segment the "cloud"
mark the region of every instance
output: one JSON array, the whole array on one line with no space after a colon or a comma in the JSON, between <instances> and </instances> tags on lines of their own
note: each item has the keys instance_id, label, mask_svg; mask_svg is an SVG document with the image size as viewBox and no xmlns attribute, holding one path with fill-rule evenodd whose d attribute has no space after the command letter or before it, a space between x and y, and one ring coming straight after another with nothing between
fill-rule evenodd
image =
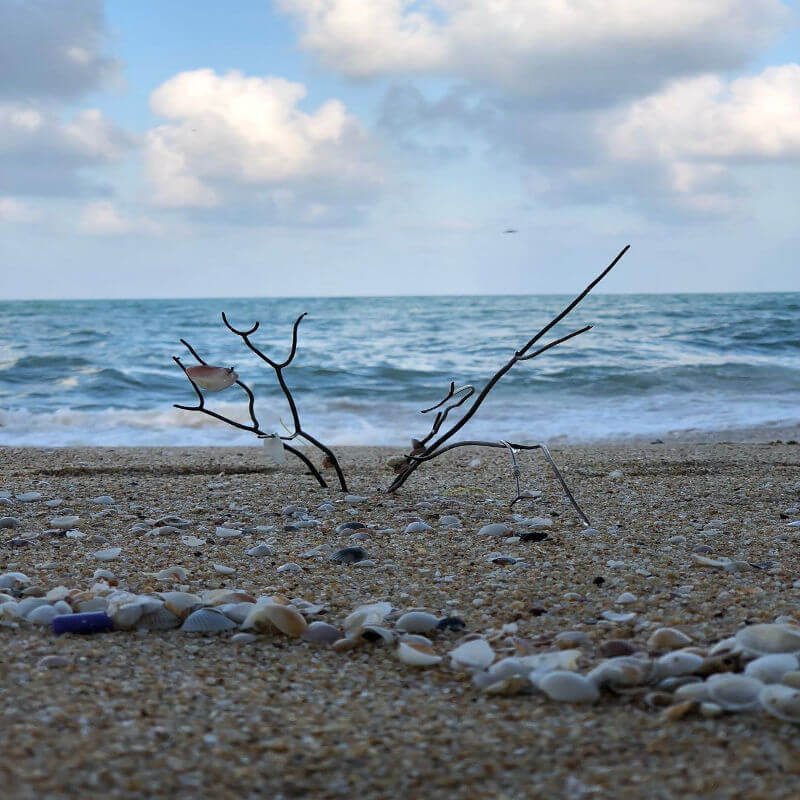
<instances>
[{"instance_id":1,"label":"cloud","mask_svg":"<svg viewBox=\"0 0 800 800\"><path fill-rule=\"evenodd\" d=\"M120 160L136 143L135 139L95 109L82 110L66 121L51 107L7 103L0 105L0 191L25 195L65 195L103 192L103 188L96 185L81 171L85 168L99 166Z\"/></svg>"},{"instance_id":2,"label":"cloud","mask_svg":"<svg viewBox=\"0 0 800 800\"><path fill-rule=\"evenodd\" d=\"M298 221L308 224L336 223L373 200L383 180L374 147L366 132L339 100L328 100L310 113L298 107L306 93L305 86L277 77L248 77L235 70L223 75L205 69L177 74L151 94L152 112L169 121L147 133L145 161L156 205L193 209L248 208L258 221Z\"/></svg>"},{"instance_id":3,"label":"cloud","mask_svg":"<svg viewBox=\"0 0 800 800\"><path fill-rule=\"evenodd\" d=\"M13 197L0 197L0 222L11 223L30 223L38 221L41 216L40 212L27 204Z\"/></svg>"},{"instance_id":4,"label":"cloud","mask_svg":"<svg viewBox=\"0 0 800 800\"><path fill-rule=\"evenodd\" d=\"M133 217L122 215L111 201L99 201L85 206L81 212L78 224L78 232L93 236L116 236L134 233L141 233L156 234L161 232L161 228L153 221L141 216Z\"/></svg>"},{"instance_id":5,"label":"cloud","mask_svg":"<svg viewBox=\"0 0 800 800\"><path fill-rule=\"evenodd\" d=\"M0 98L18 101L75 99L100 86L118 72L118 63L102 54L102 46L106 33L102 0L0 0Z\"/></svg>"},{"instance_id":6,"label":"cloud","mask_svg":"<svg viewBox=\"0 0 800 800\"><path fill-rule=\"evenodd\" d=\"M440 75L525 96L547 99L557 104L606 105L655 90L674 77L740 67L774 37L790 12L780 0L705 0L695 3L684 0L488 0L369 0L279 0L279 6L299 22L302 46L319 56L325 65L354 78L370 78L382 75Z\"/></svg>"}]
</instances>

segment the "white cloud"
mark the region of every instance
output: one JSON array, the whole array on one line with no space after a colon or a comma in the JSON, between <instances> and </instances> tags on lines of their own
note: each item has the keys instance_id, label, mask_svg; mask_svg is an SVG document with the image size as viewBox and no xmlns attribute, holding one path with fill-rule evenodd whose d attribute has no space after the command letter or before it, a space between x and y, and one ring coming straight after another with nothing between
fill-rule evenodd
<instances>
[{"instance_id":1,"label":"white cloud","mask_svg":"<svg viewBox=\"0 0 800 800\"><path fill-rule=\"evenodd\" d=\"M26 203L11 197L0 197L0 222L17 223L29 223L37 221L41 216L39 211L31 207Z\"/></svg>"},{"instance_id":2,"label":"white cloud","mask_svg":"<svg viewBox=\"0 0 800 800\"><path fill-rule=\"evenodd\" d=\"M177 74L153 92L150 103L154 113L170 121L150 131L147 137L146 164L155 202L163 206L209 208L235 204L246 195L267 204L280 217L304 212L309 223L325 221L337 203L358 206L372 198L381 178L369 136L339 100L328 100L310 113L298 108L306 93L305 86L276 77L247 77L236 70L223 75L205 69Z\"/></svg>"},{"instance_id":3,"label":"white cloud","mask_svg":"<svg viewBox=\"0 0 800 800\"><path fill-rule=\"evenodd\" d=\"M98 236L114 236L135 233L159 233L159 227L154 222L143 217L128 217L120 214L112 202L106 201L100 201L85 206L81 212L78 224L79 232L87 235Z\"/></svg>"},{"instance_id":4,"label":"white cloud","mask_svg":"<svg viewBox=\"0 0 800 800\"><path fill-rule=\"evenodd\" d=\"M280 7L299 21L303 46L318 55L325 64L355 78L389 74L438 74L502 88L524 96L549 96L562 102L579 97L585 103L600 104L654 89L672 77L739 66L768 42L789 14L781 0L658 0L427 0L279 0Z\"/></svg>"}]
</instances>

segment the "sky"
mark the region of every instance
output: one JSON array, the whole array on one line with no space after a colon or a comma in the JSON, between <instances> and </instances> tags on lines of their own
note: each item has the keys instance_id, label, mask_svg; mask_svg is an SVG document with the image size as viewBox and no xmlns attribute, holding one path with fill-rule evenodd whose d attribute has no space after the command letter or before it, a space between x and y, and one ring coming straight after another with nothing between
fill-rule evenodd
<instances>
[{"instance_id":1,"label":"sky","mask_svg":"<svg viewBox=\"0 0 800 800\"><path fill-rule=\"evenodd\" d=\"M632 249L603 286L610 292L799 291L800 284L800 7L794 0L256 0L0 0L0 299L564 293L579 289L627 243Z\"/></svg>"}]
</instances>

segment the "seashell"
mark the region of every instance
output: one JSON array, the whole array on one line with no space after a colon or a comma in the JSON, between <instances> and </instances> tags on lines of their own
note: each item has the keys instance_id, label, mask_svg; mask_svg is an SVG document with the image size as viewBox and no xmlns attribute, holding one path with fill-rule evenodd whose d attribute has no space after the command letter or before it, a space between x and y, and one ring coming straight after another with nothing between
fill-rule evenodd
<instances>
[{"instance_id":1,"label":"seashell","mask_svg":"<svg viewBox=\"0 0 800 800\"><path fill-rule=\"evenodd\" d=\"M439 620L436 616L425 612L415 611L404 613L395 624L396 628L412 633L421 633L433 630L437 627Z\"/></svg>"},{"instance_id":2,"label":"seashell","mask_svg":"<svg viewBox=\"0 0 800 800\"><path fill-rule=\"evenodd\" d=\"M345 632L349 635L358 635L365 625L381 625L392 609L391 603L385 602L378 602L376 603L362 605L356 608L344 621L343 625Z\"/></svg>"},{"instance_id":3,"label":"seashell","mask_svg":"<svg viewBox=\"0 0 800 800\"><path fill-rule=\"evenodd\" d=\"M236 627L236 623L229 619L216 608L201 608L188 615L181 626L181 630L185 632L191 632L206 633L223 631L232 629Z\"/></svg>"},{"instance_id":4,"label":"seashell","mask_svg":"<svg viewBox=\"0 0 800 800\"><path fill-rule=\"evenodd\" d=\"M768 713L783 720L800 724L800 690L778 684L770 684L762 688L759 694L758 699L760 706Z\"/></svg>"},{"instance_id":5,"label":"seashell","mask_svg":"<svg viewBox=\"0 0 800 800\"><path fill-rule=\"evenodd\" d=\"M635 612L622 613L610 611L603 611L600 615L603 619L614 622L624 623L633 620L637 616Z\"/></svg>"},{"instance_id":6,"label":"seashell","mask_svg":"<svg viewBox=\"0 0 800 800\"><path fill-rule=\"evenodd\" d=\"M6 602L0 605L0 619L14 620L22 617L23 616L19 609L19 603L13 601Z\"/></svg>"},{"instance_id":7,"label":"seashell","mask_svg":"<svg viewBox=\"0 0 800 800\"><path fill-rule=\"evenodd\" d=\"M798 670L800 663L794 655L786 653L778 653L759 657L748 664L744 671L745 675L761 681L766 684L781 683L785 674Z\"/></svg>"},{"instance_id":8,"label":"seashell","mask_svg":"<svg viewBox=\"0 0 800 800\"><path fill-rule=\"evenodd\" d=\"M423 532L427 531L432 530L432 527L423 522L418 520L419 521L414 521L408 524L404 530L404 533L414 533Z\"/></svg>"},{"instance_id":9,"label":"seashell","mask_svg":"<svg viewBox=\"0 0 800 800\"><path fill-rule=\"evenodd\" d=\"M453 650L449 653L453 667L465 669L486 669L494 660L495 654L492 648L486 640L482 638L478 638L466 642Z\"/></svg>"},{"instance_id":10,"label":"seashell","mask_svg":"<svg viewBox=\"0 0 800 800\"><path fill-rule=\"evenodd\" d=\"M76 529L70 529L72 530L67 530L65 534L67 538L74 539L82 538L86 535L84 533Z\"/></svg>"},{"instance_id":11,"label":"seashell","mask_svg":"<svg viewBox=\"0 0 800 800\"><path fill-rule=\"evenodd\" d=\"M44 598L47 602L54 603L60 600L64 600L71 596L71 590L64 586L58 586L49 590L44 596Z\"/></svg>"},{"instance_id":12,"label":"seashell","mask_svg":"<svg viewBox=\"0 0 800 800\"><path fill-rule=\"evenodd\" d=\"M244 602L240 603L224 604L216 607L230 619L238 624L242 624L254 607L255 603Z\"/></svg>"},{"instance_id":13,"label":"seashell","mask_svg":"<svg viewBox=\"0 0 800 800\"><path fill-rule=\"evenodd\" d=\"M337 628L323 621L316 621L309 624L302 636L303 640L315 643L323 643L330 644L344 637L342 632Z\"/></svg>"},{"instance_id":14,"label":"seashell","mask_svg":"<svg viewBox=\"0 0 800 800\"><path fill-rule=\"evenodd\" d=\"M721 640L711 647L708 653L708 657L713 657L730 654L739 650L735 635Z\"/></svg>"},{"instance_id":15,"label":"seashell","mask_svg":"<svg viewBox=\"0 0 800 800\"><path fill-rule=\"evenodd\" d=\"M212 590L206 590L202 592L201 597L202 602L214 606L232 603L247 602L255 602L255 598L250 594L238 589L216 589Z\"/></svg>"},{"instance_id":16,"label":"seashell","mask_svg":"<svg viewBox=\"0 0 800 800\"><path fill-rule=\"evenodd\" d=\"M248 633L241 632L234 634L231 638L231 642L242 644L246 644L251 643L257 640L257 638L255 635Z\"/></svg>"},{"instance_id":17,"label":"seashell","mask_svg":"<svg viewBox=\"0 0 800 800\"><path fill-rule=\"evenodd\" d=\"M546 694L552 700L575 703L590 703L596 701L600 695L598 689L593 681L582 675L571 671L556 670L548 673L538 681L538 688Z\"/></svg>"},{"instance_id":18,"label":"seashell","mask_svg":"<svg viewBox=\"0 0 800 800\"><path fill-rule=\"evenodd\" d=\"M161 607L155 611L142 615L137 622L137 627L152 630L169 630L179 627L181 623L179 618L165 607Z\"/></svg>"},{"instance_id":19,"label":"seashell","mask_svg":"<svg viewBox=\"0 0 800 800\"><path fill-rule=\"evenodd\" d=\"M183 619L203 602L198 595L175 591L177 592L166 592L160 593L160 597L164 600L165 607L179 619Z\"/></svg>"},{"instance_id":20,"label":"seashell","mask_svg":"<svg viewBox=\"0 0 800 800\"><path fill-rule=\"evenodd\" d=\"M230 575L236 572L235 568L230 567L225 565L215 563L211 566L213 566L214 571L220 574L226 575Z\"/></svg>"},{"instance_id":21,"label":"seashell","mask_svg":"<svg viewBox=\"0 0 800 800\"><path fill-rule=\"evenodd\" d=\"M57 669L69 666L72 662L68 657L53 654L41 657L35 666L38 668Z\"/></svg>"},{"instance_id":22,"label":"seashell","mask_svg":"<svg viewBox=\"0 0 800 800\"><path fill-rule=\"evenodd\" d=\"M513 675L485 685L482 689L487 694L502 696L511 696L530 691L531 689L531 684L527 677L518 675Z\"/></svg>"},{"instance_id":23,"label":"seashell","mask_svg":"<svg viewBox=\"0 0 800 800\"><path fill-rule=\"evenodd\" d=\"M92 503L96 505L103 505L105 506L114 505L115 501L113 499L110 495L102 495L93 498L89 498L88 502Z\"/></svg>"},{"instance_id":24,"label":"seashell","mask_svg":"<svg viewBox=\"0 0 800 800\"><path fill-rule=\"evenodd\" d=\"M23 502L32 502L40 500L42 496L40 492L34 491L22 493L15 496L18 501Z\"/></svg>"},{"instance_id":25,"label":"seashell","mask_svg":"<svg viewBox=\"0 0 800 800\"><path fill-rule=\"evenodd\" d=\"M75 604L76 611L82 613L86 613L106 611L107 607L107 600L103 597L93 597L88 599L79 601Z\"/></svg>"},{"instance_id":26,"label":"seashell","mask_svg":"<svg viewBox=\"0 0 800 800\"><path fill-rule=\"evenodd\" d=\"M484 526L478 531L478 535L487 536L507 537L512 535L512 530L505 523L491 523Z\"/></svg>"},{"instance_id":27,"label":"seashell","mask_svg":"<svg viewBox=\"0 0 800 800\"><path fill-rule=\"evenodd\" d=\"M134 628L142 616L153 613L164 605L163 600L151 597L133 595L133 600L127 599L131 597L128 592L118 593L124 597L111 597L107 609L108 616L113 620L114 627L119 630L129 630Z\"/></svg>"},{"instance_id":28,"label":"seashell","mask_svg":"<svg viewBox=\"0 0 800 800\"><path fill-rule=\"evenodd\" d=\"M792 672L785 673L780 681L783 685L790 686L794 688L800 688L800 671L790 671Z\"/></svg>"},{"instance_id":29,"label":"seashell","mask_svg":"<svg viewBox=\"0 0 800 800\"><path fill-rule=\"evenodd\" d=\"M242 536L242 531L238 529L229 528L220 526L217 526L214 534L217 538L228 539L236 538Z\"/></svg>"},{"instance_id":30,"label":"seashell","mask_svg":"<svg viewBox=\"0 0 800 800\"><path fill-rule=\"evenodd\" d=\"M732 673L718 673L709 677L706 682L709 698L727 711L740 711L749 710L757 706L759 694L764 685L760 680Z\"/></svg>"},{"instance_id":31,"label":"seashell","mask_svg":"<svg viewBox=\"0 0 800 800\"><path fill-rule=\"evenodd\" d=\"M98 580L104 580L110 583L111 582L116 581L116 576L110 570L104 569L97 569L93 574L93 579L97 581Z\"/></svg>"},{"instance_id":32,"label":"seashell","mask_svg":"<svg viewBox=\"0 0 800 800\"><path fill-rule=\"evenodd\" d=\"M483 683L483 688L494 682L500 681L513 676L526 678L528 681L528 674L530 671L526 666L521 658L517 657L507 657L490 665L486 672L476 674L474 681L476 684ZM482 682L479 678L480 674L486 677Z\"/></svg>"},{"instance_id":33,"label":"seashell","mask_svg":"<svg viewBox=\"0 0 800 800\"><path fill-rule=\"evenodd\" d=\"M360 547L347 547L339 550L330 556L328 560L335 563L346 564L351 564L362 561L368 557L367 551Z\"/></svg>"},{"instance_id":34,"label":"seashell","mask_svg":"<svg viewBox=\"0 0 800 800\"><path fill-rule=\"evenodd\" d=\"M699 702L704 702L710 700L709 685L703 682L696 682L682 685L675 690L674 697L681 700L691 700Z\"/></svg>"},{"instance_id":35,"label":"seashell","mask_svg":"<svg viewBox=\"0 0 800 800\"><path fill-rule=\"evenodd\" d=\"M298 564L293 562L289 562L282 565L277 568L277 572L282 573L294 573L303 571L303 568Z\"/></svg>"},{"instance_id":36,"label":"seashell","mask_svg":"<svg viewBox=\"0 0 800 800\"><path fill-rule=\"evenodd\" d=\"M286 461L286 451L282 442L278 434L273 434L268 436L263 436L263 443L265 455L274 463L278 465L283 465Z\"/></svg>"},{"instance_id":37,"label":"seashell","mask_svg":"<svg viewBox=\"0 0 800 800\"><path fill-rule=\"evenodd\" d=\"M738 631L735 638L738 646L746 652L761 655L766 655L778 653L800 653L800 628L782 624L766 623L747 626Z\"/></svg>"},{"instance_id":38,"label":"seashell","mask_svg":"<svg viewBox=\"0 0 800 800\"><path fill-rule=\"evenodd\" d=\"M30 597L19 601L16 605L17 610L21 616L26 617L33 609L49 604L44 598L36 598Z\"/></svg>"},{"instance_id":39,"label":"seashell","mask_svg":"<svg viewBox=\"0 0 800 800\"><path fill-rule=\"evenodd\" d=\"M30 611L25 617L27 621L33 624L49 626L54 618L59 615L59 611L49 604L45 604L37 607Z\"/></svg>"},{"instance_id":40,"label":"seashell","mask_svg":"<svg viewBox=\"0 0 800 800\"><path fill-rule=\"evenodd\" d=\"M607 686L612 687L620 687L641 685L649 680L652 670L651 662L631 656L620 657L608 659L600 664L588 673L587 678L592 681L599 687Z\"/></svg>"},{"instance_id":41,"label":"seashell","mask_svg":"<svg viewBox=\"0 0 800 800\"><path fill-rule=\"evenodd\" d=\"M439 518L438 523L441 527L448 529L455 529L461 527L461 522L459 518L455 516L451 515L444 515Z\"/></svg>"},{"instance_id":42,"label":"seashell","mask_svg":"<svg viewBox=\"0 0 800 800\"><path fill-rule=\"evenodd\" d=\"M0 604L11 602L16 602L15 598L5 593L0 593Z\"/></svg>"},{"instance_id":43,"label":"seashell","mask_svg":"<svg viewBox=\"0 0 800 800\"><path fill-rule=\"evenodd\" d=\"M70 515L68 516L64 516L52 518L50 521L50 525L54 528L61 530L68 530L74 528L81 518L76 515Z\"/></svg>"},{"instance_id":44,"label":"seashell","mask_svg":"<svg viewBox=\"0 0 800 800\"><path fill-rule=\"evenodd\" d=\"M691 674L701 666L704 662L704 658L694 653L682 651L677 651L662 656L655 661L654 668L659 677L671 677Z\"/></svg>"},{"instance_id":45,"label":"seashell","mask_svg":"<svg viewBox=\"0 0 800 800\"><path fill-rule=\"evenodd\" d=\"M538 678L547 673L555 670L570 671L576 670L581 651L577 649L551 651L519 657L519 661L527 671L532 673L531 680L535 683Z\"/></svg>"},{"instance_id":46,"label":"seashell","mask_svg":"<svg viewBox=\"0 0 800 800\"><path fill-rule=\"evenodd\" d=\"M305 616L320 614L325 611L326 607L324 604L318 604L312 603L301 598L294 598L290 601L292 605Z\"/></svg>"},{"instance_id":47,"label":"seashell","mask_svg":"<svg viewBox=\"0 0 800 800\"><path fill-rule=\"evenodd\" d=\"M682 632L674 628L658 628L648 639L647 644L650 649L658 651L664 651L673 650L691 644L691 638Z\"/></svg>"},{"instance_id":48,"label":"seashell","mask_svg":"<svg viewBox=\"0 0 800 800\"><path fill-rule=\"evenodd\" d=\"M216 392L224 390L234 384L239 377L232 367L228 368L208 365L197 365L186 368L186 373L192 382L198 386L210 392Z\"/></svg>"},{"instance_id":49,"label":"seashell","mask_svg":"<svg viewBox=\"0 0 800 800\"><path fill-rule=\"evenodd\" d=\"M564 631L555 636L554 643L558 648L567 650L583 646L589 645L591 641L590 637L585 633L581 631Z\"/></svg>"},{"instance_id":50,"label":"seashell","mask_svg":"<svg viewBox=\"0 0 800 800\"><path fill-rule=\"evenodd\" d=\"M63 600L59 600L54 603L53 607L59 615L69 614L73 613L73 609L69 603Z\"/></svg>"},{"instance_id":51,"label":"seashell","mask_svg":"<svg viewBox=\"0 0 800 800\"><path fill-rule=\"evenodd\" d=\"M412 643L402 639L398 646L396 653L399 660L405 664L418 667L425 667L441 662L442 658L433 651L432 647L417 643Z\"/></svg>"},{"instance_id":52,"label":"seashell","mask_svg":"<svg viewBox=\"0 0 800 800\"><path fill-rule=\"evenodd\" d=\"M466 622L458 616L448 616L440 619L436 626L438 630L449 631L453 631L457 632L466 629Z\"/></svg>"},{"instance_id":53,"label":"seashell","mask_svg":"<svg viewBox=\"0 0 800 800\"><path fill-rule=\"evenodd\" d=\"M251 548L246 551L247 556L255 557L268 556L273 554L273 551L269 544L262 542Z\"/></svg>"},{"instance_id":54,"label":"seashell","mask_svg":"<svg viewBox=\"0 0 800 800\"><path fill-rule=\"evenodd\" d=\"M103 561L110 561L118 558L122 551L121 547L114 547L97 551L92 554L94 558Z\"/></svg>"},{"instance_id":55,"label":"seashell","mask_svg":"<svg viewBox=\"0 0 800 800\"><path fill-rule=\"evenodd\" d=\"M15 589L20 587L29 585L32 581L24 573L18 572L10 572L0 575L0 589Z\"/></svg>"},{"instance_id":56,"label":"seashell","mask_svg":"<svg viewBox=\"0 0 800 800\"><path fill-rule=\"evenodd\" d=\"M697 675L682 675L680 676L672 676L660 679L656 685L657 688L665 691L674 691L684 685L703 682L703 678Z\"/></svg>"},{"instance_id":57,"label":"seashell","mask_svg":"<svg viewBox=\"0 0 800 800\"><path fill-rule=\"evenodd\" d=\"M368 642L379 642L390 645L394 643L396 636L392 630L383 626L377 625L364 625L359 636Z\"/></svg>"},{"instance_id":58,"label":"seashell","mask_svg":"<svg viewBox=\"0 0 800 800\"><path fill-rule=\"evenodd\" d=\"M274 632L275 629L289 636L298 637L302 636L308 626L303 616L293 607L276 603L258 603L250 612L242 624L242 630L255 630L259 632Z\"/></svg>"},{"instance_id":59,"label":"seashell","mask_svg":"<svg viewBox=\"0 0 800 800\"><path fill-rule=\"evenodd\" d=\"M188 535L180 536L180 540L185 546L194 548L203 546L208 543L206 540L195 536Z\"/></svg>"},{"instance_id":60,"label":"seashell","mask_svg":"<svg viewBox=\"0 0 800 800\"><path fill-rule=\"evenodd\" d=\"M184 568L179 566L170 566L156 573L144 573L147 575L161 581L169 581L182 582L186 580L187 574Z\"/></svg>"}]
</instances>

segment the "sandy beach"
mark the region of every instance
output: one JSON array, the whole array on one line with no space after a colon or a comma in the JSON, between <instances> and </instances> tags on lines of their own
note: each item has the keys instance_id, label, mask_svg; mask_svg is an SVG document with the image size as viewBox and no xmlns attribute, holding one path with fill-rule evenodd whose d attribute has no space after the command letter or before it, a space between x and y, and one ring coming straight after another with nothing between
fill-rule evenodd
<instances>
[{"instance_id":1,"label":"sandy beach","mask_svg":"<svg viewBox=\"0 0 800 800\"><path fill-rule=\"evenodd\" d=\"M650 634L660 627L676 627L704 650L748 624L800 617L799 527L788 527L800 502L800 447L795 444L669 443L561 448L552 450L596 531L584 533L543 460L522 460L524 487L543 494L508 510L513 486L506 453L459 450L422 469L393 497L380 492L392 478L384 462L395 450L344 448L340 456L358 502L319 487L293 463L277 472L257 448L0 449L0 488L11 494L0 511L18 524L0 531L0 573L24 572L27 597L64 585L74 593L92 588L96 569L111 570L117 588L148 594L179 588L196 593L216 587L302 599L324 606L313 618L339 625L357 605L386 600L398 613L414 608L464 620L465 629L428 633L436 653L445 657L469 632L487 636L498 656L555 650L566 641L579 642L581 673L610 655L647 651ZM482 692L448 658L422 670L400 662L393 646L367 641L346 652L274 633L243 643L231 641L236 630L202 636L174 630L55 636L48 627L1 619L0 698L3 707L0 776L4 798L170 797L471 798L797 798L800 767L797 727L763 713L666 712L662 691L604 692L587 706L556 702L537 692L500 696ZM514 535L532 530L516 516L549 518L541 541L477 535L486 523L506 523ZM147 536L145 529L168 514L193 522L173 535ZM81 537L47 534L51 518L76 514ZM332 563L329 554L348 545L366 549L367 565ZM289 505L303 506L320 524L291 530L301 516L281 513ZM186 578L170 584L149 574L174 565L185 569ZM254 558L244 553L259 542L267 542L272 553ZM119 557L102 563L92 553L120 547ZM217 526L243 531L236 539L215 536ZM458 517L461 527L447 528L438 522L445 514ZM603 612L634 613L629 621L606 619ZM726 570L697 559L732 559ZM344 522L363 522L365 530L350 529L335 531ZM39 492L42 498L22 503L15 495ZM431 529L403 533L417 519ZM113 506L90 502L110 494ZM299 564L298 571L277 571L284 564ZM236 570L221 575L214 564Z\"/></svg>"}]
</instances>

